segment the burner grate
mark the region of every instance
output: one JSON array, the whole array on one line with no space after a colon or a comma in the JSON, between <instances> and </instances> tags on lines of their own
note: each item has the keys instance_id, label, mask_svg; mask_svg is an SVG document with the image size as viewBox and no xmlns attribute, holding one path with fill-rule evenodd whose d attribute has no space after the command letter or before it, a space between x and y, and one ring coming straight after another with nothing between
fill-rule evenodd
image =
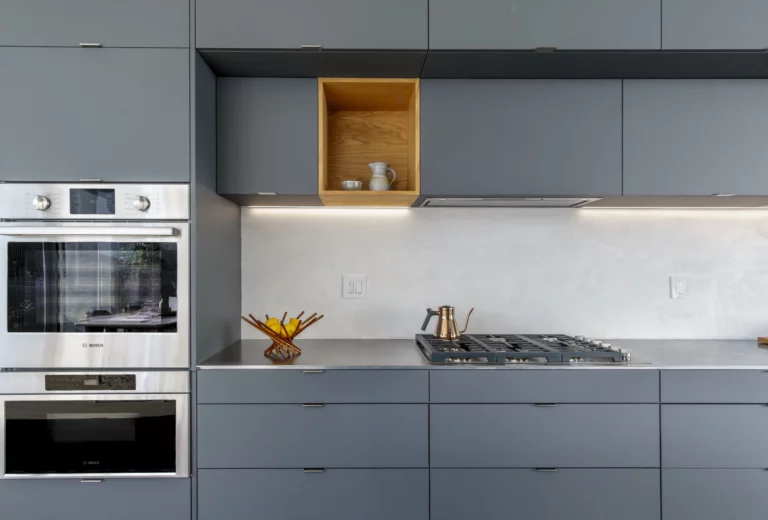
<instances>
[{"instance_id":1,"label":"burner grate","mask_svg":"<svg viewBox=\"0 0 768 520\"><path fill-rule=\"evenodd\" d=\"M473 363L568 363L619 362L625 361L622 353L603 344L580 338L559 334L536 335L494 334L464 335L454 341L440 340L431 335L417 335L417 344L429 362L450 364Z\"/></svg>"}]
</instances>

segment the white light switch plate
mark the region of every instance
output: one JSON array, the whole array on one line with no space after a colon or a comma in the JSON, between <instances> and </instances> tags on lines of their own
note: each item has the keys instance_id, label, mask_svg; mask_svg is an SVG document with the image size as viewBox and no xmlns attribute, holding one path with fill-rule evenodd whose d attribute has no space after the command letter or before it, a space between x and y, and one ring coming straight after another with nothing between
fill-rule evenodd
<instances>
[{"instance_id":1,"label":"white light switch plate","mask_svg":"<svg viewBox=\"0 0 768 520\"><path fill-rule=\"evenodd\" d=\"M670 278L670 298L675 299L682 299L688 290L687 282L684 278L672 276Z\"/></svg>"},{"instance_id":2,"label":"white light switch plate","mask_svg":"<svg viewBox=\"0 0 768 520\"><path fill-rule=\"evenodd\" d=\"M367 299L367 277L364 275L350 274L348 275L343 275L342 280L342 298L347 299Z\"/></svg>"}]
</instances>

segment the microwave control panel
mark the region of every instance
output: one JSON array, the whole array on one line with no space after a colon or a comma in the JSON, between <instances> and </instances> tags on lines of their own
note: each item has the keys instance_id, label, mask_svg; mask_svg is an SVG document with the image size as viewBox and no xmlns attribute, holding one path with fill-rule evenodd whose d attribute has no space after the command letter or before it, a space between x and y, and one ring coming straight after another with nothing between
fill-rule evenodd
<instances>
[{"instance_id":1,"label":"microwave control panel","mask_svg":"<svg viewBox=\"0 0 768 520\"><path fill-rule=\"evenodd\" d=\"M85 375L81 374L63 375L65 374L45 375L45 387L46 391L97 391L101 392L116 391L136 391L136 374Z\"/></svg>"},{"instance_id":2,"label":"microwave control panel","mask_svg":"<svg viewBox=\"0 0 768 520\"><path fill-rule=\"evenodd\" d=\"M189 186L185 184L54 184L0 183L0 219L11 220L177 220L189 220Z\"/></svg>"}]
</instances>

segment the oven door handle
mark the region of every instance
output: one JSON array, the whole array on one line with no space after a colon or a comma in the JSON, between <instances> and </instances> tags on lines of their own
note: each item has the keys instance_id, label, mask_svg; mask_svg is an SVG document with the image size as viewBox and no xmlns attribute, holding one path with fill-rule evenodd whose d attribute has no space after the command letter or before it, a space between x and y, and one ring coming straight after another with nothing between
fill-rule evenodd
<instances>
[{"instance_id":1,"label":"oven door handle","mask_svg":"<svg viewBox=\"0 0 768 520\"><path fill-rule=\"evenodd\" d=\"M43 227L45 226L33 227L19 226L17 227L0 227L0 235L13 236L135 236L142 237L153 236L173 236L178 234L178 229L170 227L84 227Z\"/></svg>"}]
</instances>

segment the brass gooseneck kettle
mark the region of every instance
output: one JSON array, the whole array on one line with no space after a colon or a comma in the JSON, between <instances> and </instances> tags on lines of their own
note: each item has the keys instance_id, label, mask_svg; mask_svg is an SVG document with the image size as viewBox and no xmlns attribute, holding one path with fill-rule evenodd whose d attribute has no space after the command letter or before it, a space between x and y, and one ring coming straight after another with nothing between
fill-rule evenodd
<instances>
[{"instance_id":1,"label":"brass gooseneck kettle","mask_svg":"<svg viewBox=\"0 0 768 520\"><path fill-rule=\"evenodd\" d=\"M437 325L434 334L436 338L444 340L454 340L459 339L460 335L466 332L469 320L474 308L470 309L466 321L464 329L460 331L456 322L454 314L454 307L448 306L442 306L436 311L430 308L427 311L427 315L421 330L425 332L430 320L434 316L438 316Z\"/></svg>"}]
</instances>

